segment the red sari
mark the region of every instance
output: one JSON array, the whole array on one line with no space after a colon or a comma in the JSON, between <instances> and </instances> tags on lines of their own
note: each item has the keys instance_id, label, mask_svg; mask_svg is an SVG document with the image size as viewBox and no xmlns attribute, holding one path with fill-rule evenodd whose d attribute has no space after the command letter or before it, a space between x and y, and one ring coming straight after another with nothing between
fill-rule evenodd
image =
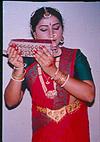
<instances>
[{"instance_id":1,"label":"red sari","mask_svg":"<svg viewBox=\"0 0 100 142\"><path fill-rule=\"evenodd\" d=\"M69 105L69 100L70 96L69 92L68 92L62 88L57 83L57 89L58 95L53 99L47 98L44 93L39 78L37 70L37 64L35 61L32 65L27 68L26 80L28 89L29 89L32 99L32 127L33 133L32 138L32 142L90 142L89 135L89 126L88 117L87 108L86 104L80 101L79 102L79 107L70 113L66 113L66 115L64 115L58 123L56 122L52 119L45 113L44 113L43 109L40 111L37 110L37 106L39 106L42 108L48 108L52 110L56 110L61 108L66 105ZM62 48L62 53L60 63L60 70L68 73L72 76L74 75L74 67L76 55L77 50L73 49L70 49ZM53 82L52 80L48 80L52 82L46 86L49 90L53 88ZM45 74L46 77L49 77L47 76L49 75ZM46 81L46 78L44 78L44 81Z\"/></svg>"}]
</instances>

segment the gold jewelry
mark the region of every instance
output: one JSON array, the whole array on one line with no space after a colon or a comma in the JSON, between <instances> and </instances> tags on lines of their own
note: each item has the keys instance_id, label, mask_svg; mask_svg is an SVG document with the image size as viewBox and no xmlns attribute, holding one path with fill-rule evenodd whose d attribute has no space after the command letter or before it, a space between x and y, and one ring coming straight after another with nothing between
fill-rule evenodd
<instances>
[{"instance_id":1,"label":"gold jewelry","mask_svg":"<svg viewBox=\"0 0 100 142\"><path fill-rule=\"evenodd\" d=\"M56 83L57 82L53 81L54 86L54 90L52 90L48 91L42 76L42 71L40 65L38 63L38 69L39 77L43 90L45 94L45 96L48 96L46 97L53 99L56 95L57 97L56 87Z\"/></svg>"},{"instance_id":2,"label":"gold jewelry","mask_svg":"<svg viewBox=\"0 0 100 142\"><path fill-rule=\"evenodd\" d=\"M69 73L65 81L61 86L62 87L64 87L67 82L69 79L70 76Z\"/></svg>"},{"instance_id":3,"label":"gold jewelry","mask_svg":"<svg viewBox=\"0 0 100 142\"><path fill-rule=\"evenodd\" d=\"M16 79L12 76L11 75L11 79L15 81L21 82L24 81L25 78L20 79Z\"/></svg>"},{"instance_id":4,"label":"gold jewelry","mask_svg":"<svg viewBox=\"0 0 100 142\"><path fill-rule=\"evenodd\" d=\"M12 78L16 80L21 80L25 77L26 71L24 68L24 72L22 74L18 75L16 75L13 71L12 75Z\"/></svg>"},{"instance_id":5,"label":"gold jewelry","mask_svg":"<svg viewBox=\"0 0 100 142\"><path fill-rule=\"evenodd\" d=\"M44 8L44 12L45 10L44 17L45 18L50 18L51 16L51 15L47 10L45 6Z\"/></svg>"},{"instance_id":6,"label":"gold jewelry","mask_svg":"<svg viewBox=\"0 0 100 142\"><path fill-rule=\"evenodd\" d=\"M62 38L59 44L61 47L64 43L64 37L62 35Z\"/></svg>"},{"instance_id":7,"label":"gold jewelry","mask_svg":"<svg viewBox=\"0 0 100 142\"><path fill-rule=\"evenodd\" d=\"M62 85L65 81L66 79L66 75L63 73L61 73L61 77L58 79L58 83Z\"/></svg>"},{"instance_id":8,"label":"gold jewelry","mask_svg":"<svg viewBox=\"0 0 100 142\"><path fill-rule=\"evenodd\" d=\"M44 75L44 71L43 74L46 80L46 84L50 84L49 80L50 78L50 76L47 78L45 74Z\"/></svg>"},{"instance_id":9,"label":"gold jewelry","mask_svg":"<svg viewBox=\"0 0 100 142\"><path fill-rule=\"evenodd\" d=\"M53 99L56 95L57 97L56 83L53 79L54 90L53 88L53 90L49 90L48 92L47 88L43 79L42 72L41 68L39 64L37 64L38 68L38 72L40 81L44 92L45 94L45 96L49 97L47 98ZM55 62L56 67L57 67L58 69L59 65L58 59L60 62L60 57L57 57L56 60L58 62Z\"/></svg>"},{"instance_id":10,"label":"gold jewelry","mask_svg":"<svg viewBox=\"0 0 100 142\"><path fill-rule=\"evenodd\" d=\"M54 75L51 79L54 79L57 83L61 85L61 87L64 87L67 82L69 79L70 75L68 74L66 78L66 74L63 73L57 69L57 70Z\"/></svg>"}]
</instances>

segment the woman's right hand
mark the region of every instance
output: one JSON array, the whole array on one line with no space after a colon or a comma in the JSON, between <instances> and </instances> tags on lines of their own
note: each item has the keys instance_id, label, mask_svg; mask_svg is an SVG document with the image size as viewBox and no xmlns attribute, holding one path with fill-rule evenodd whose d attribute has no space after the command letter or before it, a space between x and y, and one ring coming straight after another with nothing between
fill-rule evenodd
<instances>
[{"instance_id":1,"label":"woman's right hand","mask_svg":"<svg viewBox=\"0 0 100 142\"><path fill-rule=\"evenodd\" d=\"M8 58L8 63L9 63L15 67L18 68L24 68L24 66L23 57L21 55L19 50L17 49L16 44L9 44L9 46L7 50Z\"/></svg>"}]
</instances>

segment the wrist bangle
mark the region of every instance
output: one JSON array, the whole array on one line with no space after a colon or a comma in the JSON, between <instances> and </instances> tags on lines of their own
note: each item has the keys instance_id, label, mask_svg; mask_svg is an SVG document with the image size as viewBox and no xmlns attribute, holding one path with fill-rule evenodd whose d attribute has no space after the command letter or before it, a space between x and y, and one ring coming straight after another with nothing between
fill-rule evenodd
<instances>
[{"instance_id":1,"label":"wrist bangle","mask_svg":"<svg viewBox=\"0 0 100 142\"><path fill-rule=\"evenodd\" d=\"M59 73L57 78L56 76L56 80L58 84L62 85L65 81L66 79L66 75L64 73L60 72Z\"/></svg>"},{"instance_id":2,"label":"wrist bangle","mask_svg":"<svg viewBox=\"0 0 100 142\"><path fill-rule=\"evenodd\" d=\"M12 75L15 75L13 76L20 78L18 77L22 77L25 76L26 72L25 68L23 72L23 73L19 75L16 75L13 71Z\"/></svg>"},{"instance_id":3,"label":"wrist bangle","mask_svg":"<svg viewBox=\"0 0 100 142\"><path fill-rule=\"evenodd\" d=\"M63 73L61 73L61 75L58 81L60 85L61 83L61 85L65 82L66 78L66 75Z\"/></svg>"},{"instance_id":4,"label":"wrist bangle","mask_svg":"<svg viewBox=\"0 0 100 142\"><path fill-rule=\"evenodd\" d=\"M22 74L18 75L16 75L13 71L12 75L12 79L13 78L17 80L21 80L25 77L26 71L24 68L24 72Z\"/></svg>"},{"instance_id":5,"label":"wrist bangle","mask_svg":"<svg viewBox=\"0 0 100 142\"><path fill-rule=\"evenodd\" d=\"M20 79L16 79L12 76L11 75L11 79L15 81L21 82L24 81L25 78Z\"/></svg>"},{"instance_id":6,"label":"wrist bangle","mask_svg":"<svg viewBox=\"0 0 100 142\"><path fill-rule=\"evenodd\" d=\"M61 86L62 87L64 87L67 82L69 79L70 76L69 73L65 81Z\"/></svg>"}]
</instances>

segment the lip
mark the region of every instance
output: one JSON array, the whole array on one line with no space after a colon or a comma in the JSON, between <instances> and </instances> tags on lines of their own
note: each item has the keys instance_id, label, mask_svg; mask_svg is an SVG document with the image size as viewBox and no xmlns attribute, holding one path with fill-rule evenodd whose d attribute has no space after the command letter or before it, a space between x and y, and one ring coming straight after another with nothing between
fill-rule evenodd
<instances>
[{"instance_id":1,"label":"lip","mask_svg":"<svg viewBox=\"0 0 100 142\"><path fill-rule=\"evenodd\" d=\"M52 48L56 48L57 44L55 39L53 39L52 42Z\"/></svg>"},{"instance_id":2,"label":"lip","mask_svg":"<svg viewBox=\"0 0 100 142\"><path fill-rule=\"evenodd\" d=\"M52 39L51 41L53 45L53 42L55 44L56 43L56 39Z\"/></svg>"},{"instance_id":3,"label":"lip","mask_svg":"<svg viewBox=\"0 0 100 142\"><path fill-rule=\"evenodd\" d=\"M57 50L57 48L52 48L54 49L50 49L53 51Z\"/></svg>"}]
</instances>

